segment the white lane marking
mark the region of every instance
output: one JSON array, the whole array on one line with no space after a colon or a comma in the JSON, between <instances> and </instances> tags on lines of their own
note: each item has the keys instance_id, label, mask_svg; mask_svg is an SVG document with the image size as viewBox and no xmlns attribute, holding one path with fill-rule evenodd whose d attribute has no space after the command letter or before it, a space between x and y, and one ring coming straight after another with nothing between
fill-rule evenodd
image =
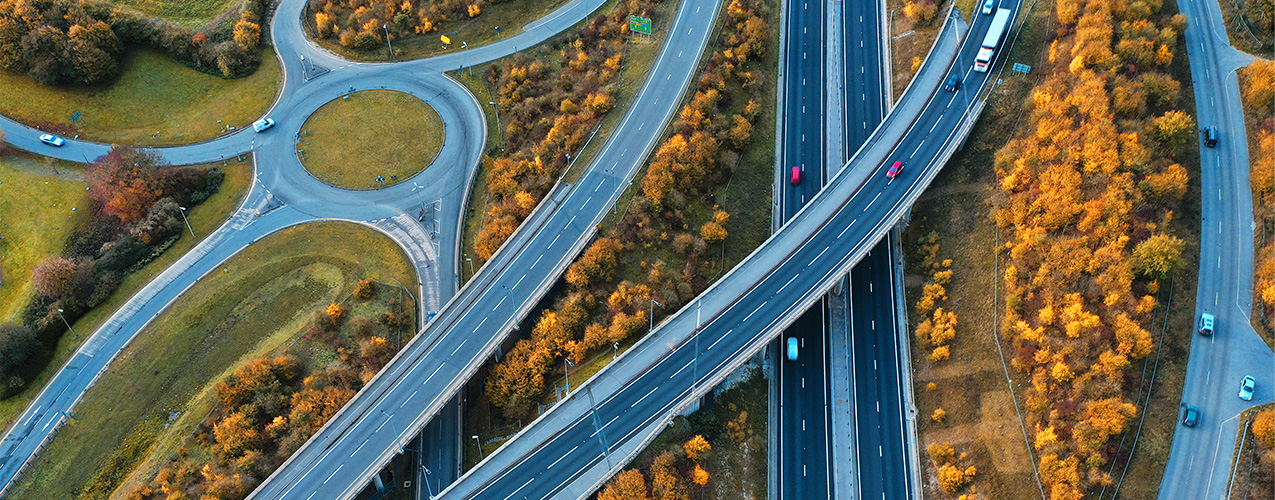
<instances>
[{"instance_id":1,"label":"white lane marking","mask_svg":"<svg viewBox=\"0 0 1275 500\"><path fill-rule=\"evenodd\" d=\"M494 311L498 310L500 306L508 297L508 295L504 295L501 299L492 310Z\"/></svg>"},{"instance_id":2,"label":"white lane marking","mask_svg":"<svg viewBox=\"0 0 1275 500\"><path fill-rule=\"evenodd\" d=\"M549 465L545 470L550 470L557 464L568 456L578 448L577 446L571 449L571 450Z\"/></svg>"},{"instance_id":3,"label":"white lane marking","mask_svg":"<svg viewBox=\"0 0 1275 500\"><path fill-rule=\"evenodd\" d=\"M514 288L518 287L521 283L526 277L526 274L525 274L515 283Z\"/></svg>"},{"instance_id":4,"label":"white lane marking","mask_svg":"<svg viewBox=\"0 0 1275 500\"><path fill-rule=\"evenodd\" d=\"M521 490L531 483L535 478L533 477L517 489L507 497L505 499L512 498L517 494L517 492Z\"/></svg>"},{"instance_id":5,"label":"white lane marking","mask_svg":"<svg viewBox=\"0 0 1275 500\"><path fill-rule=\"evenodd\" d=\"M641 398L634 403L633 406L637 406L642 401L661 388L657 386Z\"/></svg>"},{"instance_id":6,"label":"white lane marking","mask_svg":"<svg viewBox=\"0 0 1275 500\"><path fill-rule=\"evenodd\" d=\"M817 261L828 249L828 247L825 247L811 262L813 265L813 262Z\"/></svg>"},{"instance_id":7,"label":"white lane marking","mask_svg":"<svg viewBox=\"0 0 1275 500\"><path fill-rule=\"evenodd\" d=\"M455 356L458 351L462 348L467 341L468 337L462 340L462 341L452 353L453 354L450 355Z\"/></svg>"},{"instance_id":8,"label":"white lane marking","mask_svg":"<svg viewBox=\"0 0 1275 500\"><path fill-rule=\"evenodd\" d=\"M780 287L779 291L783 290L796 279L797 275L794 275L789 281L782 286Z\"/></svg>"}]
</instances>

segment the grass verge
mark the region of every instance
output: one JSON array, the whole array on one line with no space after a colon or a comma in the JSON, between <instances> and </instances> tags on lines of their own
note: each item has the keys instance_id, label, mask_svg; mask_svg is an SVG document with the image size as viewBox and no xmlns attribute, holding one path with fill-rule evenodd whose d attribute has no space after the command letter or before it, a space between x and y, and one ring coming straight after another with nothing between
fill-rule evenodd
<instances>
[{"instance_id":1,"label":"grass verge","mask_svg":"<svg viewBox=\"0 0 1275 500\"><path fill-rule=\"evenodd\" d=\"M281 83L281 71L274 53L263 53L260 66L251 76L230 80L197 71L155 49L136 47L129 50L122 59L120 76L112 82L98 86L52 87L37 83L26 75L0 71L0 114L30 126L48 129L70 129L82 139L111 143L122 143L143 146L187 144L213 139L230 131L230 127L243 128L264 114L274 101ZM77 111L82 115L76 124L69 120Z\"/></svg>"},{"instance_id":2,"label":"grass verge","mask_svg":"<svg viewBox=\"0 0 1275 500\"><path fill-rule=\"evenodd\" d=\"M62 335L56 348L50 353L43 354L50 358L44 370L30 381L24 391L12 397L0 401L0 426L7 429L44 386L80 346L86 335L97 330L107 318L143 286L187 252L197 243L196 239L182 237L168 250L143 268L124 279L120 286L107 300L74 323L73 328L78 334ZM222 169L226 175L218 192L204 202L187 212L188 219L197 236L201 238L212 232L233 214L248 191L252 181L251 157L246 155L243 163L232 163ZM45 256L51 256L61 251L62 239L53 244L54 252ZM25 301L18 304L18 310L25 306Z\"/></svg>"},{"instance_id":3,"label":"grass verge","mask_svg":"<svg viewBox=\"0 0 1275 500\"><path fill-rule=\"evenodd\" d=\"M412 95L396 91L372 90L353 93L325 104L307 119L301 131L299 154L306 169L319 180L335 186L352 189L374 189L399 183L424 169L436 158L443 144L444 126L440 117L428 104Z\"/></svg>"},{"instance_id":4,"label":"grass verge","mask_svg":"<svg viewBox=\"0 0 1275 500\"><path fill-rule=\"evenodd\" d=\"M237 2L233 0L202 0L198 1L184 0L112 0L112 3L127 6L147 14L164 18L195 29L202 28L224 12L230 4Z\"/></svg>"},{"instance_id":5,"label":"grass verge","mask_svg":"<svg viewBox=\"0 0 1275 500\"><path fill-rule=\"evenodd\" d=\"M633 102L650 72L664 40L663 35L654 35L651 42L627 42L619 73L616 79L617 91L613 108L601 120L594 136L577 154L573 155L574 160L563 176L564 182L575 182L580 178L609 138ZM449 74L473 93L484 109L488 124L487 155L494 157L503 156L505 145L497 108L485 103L494 102L494 97L483 76L490 63L449 73ZM486 167L481 165L475 175L464 217L464 232L462 236L462 258L473 258L475 239L482 225L488 206L489 198L486 183ZM662 6L658 16L667 20L678 4L669 2ZM461 284L467 282L473 273L466 263L461 269ZM604 12L612 8L609 3L598 10Z\"/></svg>"},{"instance_id":6,"label":"grass verge","mask_svg":"<svg viewBox=\"0 0 1275 500\"><path fill-rule=\"evenodd\" d=\"M392 40L394 56L388 57L388 46L369 51L361 51L343 47L333 39L317 39L314 22L314 14L307 8L304 21L306 35L324 48L351 60L364 61L380 61L418 59L461 50L462 42L469 48L481 46L522 33L524 26L544 17L569 0L523 0L484 5L481 15L475 18L437 24L438 29L427 34L400 40ZM440 36L447 36L453 43L449 46L443 46Z\"/></svg>"},{"instance_id":7,"label":"grass verge","mask_svg":"<svg viewBox=\"0 0 1275 500\"><path fill-rule=\"evenodd\" d=\"M1252 430L1252 423L1259 412L1269 409L1275 408L1275 404L1267 404L1241 412L1239 426L1240 431L1236 439L1233 463L1232 481L1229 487L1230 496L1228 500L1254 500L1262 498L1271 493L1271 487L1269 483L1263 484L1263 479L1260 473L1260 457L1256 450L1255 436Z\"/></svg>"},{"instance_id":8,"label":"grass verge","mask_svg":"<svg viewBox=\"0 0 1275 500\"><path fill-rule=\"evenodd\" d=\"M1275 49L1275 32L1269 33L1260 33L1260 30L1254 30L1244 22L1241 16L1242 12L1242 7L1246 2L1259 0L1219 0L1219 4L1230 43L1236 48L1248 53L1261 55L1270 58L1272 49Z\"/></svg>"},{"instance_id":9,"label":"grass verge","mask_svg":"<svg viewBox=\"0 0 1275 500\"><path fill-rule=\"evenodd\" d=\"M366 277L413 282L413 268L394 241L370 229L347 223L314 223L288 229L255 243L195 285L183 297L142 332L78 405L71 420L23 476L14 492L15 497L46 498L89 498L111 493L143 458L148 464L131 477L149 478L177 450L215 404L212 389L216 383L242 365L296 340L305 330L313 311L349 296L357 281ZM351 305L351 314L364 314L358 308L376 304L371 302Z\"/></svg>"},{"instance_id":10,"label":"grass verge","mask_svg":"<svg viewBox=\"0 0 1275 500\"><path fill-rule=\"evenodd\" d=\"M43 157L6 155L0 158L0 322L18 322L23 309L35 292L30 278L33 268L46 258L60 253L67 237L77 228L84 224L87 216L88 199L81 169L70 163Z\"/></svg>"},{"instance_id":11,"label":"grass verge","mask_svg":"<svg viewBox=\"0 0 1275 500\"><path fill-rule=\"evenodd\" d=\"M934 19L924 24L914 24L902 13L906 0L887 0L886 8L889 21L891 68L893 98L896 102L913 78L929 51L943 24L943 14L947 12L949 1L958 1L958 9L964 14L966 10L973 10L974 0L944 0L938 2Z\"/></svg>"},{"instance_id":12,"label":"grass verge","mask_svg":"<svg viewBox=\"0 0 1275 500\"><path fill-rule=\"evenodd\" d=\"M627 467L641 469L646 472L647 482L651 483L649 469L656 456L669 451L685 459L683 445L697 435L703 436L711 446L711 451L698 462L708 474L708 482L702 489L691 486L691 491L699 491L701 499L766 499L767 485L767 435L768 385L759 368L746 366L740 370L746 377L734 386L719 392L720 388L714 390L715 397L707 399L705 406L685 417L676 417L670 426L659 434ZM728 423L738 421L744 413L744 432L732 436ZM684 486L691 482L683 477Z\"/></svg>"}]
</instances>

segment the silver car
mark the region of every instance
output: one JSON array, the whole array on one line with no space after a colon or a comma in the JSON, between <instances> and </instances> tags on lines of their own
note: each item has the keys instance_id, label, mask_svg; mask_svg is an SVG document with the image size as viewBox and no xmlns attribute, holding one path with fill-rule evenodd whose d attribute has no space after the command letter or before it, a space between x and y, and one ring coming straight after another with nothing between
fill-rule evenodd
<instances>
[{"instance_id":1,"label":"silver car","mask_svg":"<svg viewBox=\"0 0 1275 500\"><path fill-rule=\"evenodd\" d=\"M1255 379L1251 376L1245 376L1242 380L1238 395L1240 399L1247 401L1251 400L1254 394L1255 388Z\"/></svg>"},{"instance_id":2,"label":"silver car","mask_svg":"<svg viewBox=\"0 0 1275 500\"><path fill-rule=\"evenodd\" d=\"M60 147L64 145L65 141L63 138L59 137L49 134L44 134L39 136L39 140L44 143L56 147Z\"/></svg>"}]
</instances>

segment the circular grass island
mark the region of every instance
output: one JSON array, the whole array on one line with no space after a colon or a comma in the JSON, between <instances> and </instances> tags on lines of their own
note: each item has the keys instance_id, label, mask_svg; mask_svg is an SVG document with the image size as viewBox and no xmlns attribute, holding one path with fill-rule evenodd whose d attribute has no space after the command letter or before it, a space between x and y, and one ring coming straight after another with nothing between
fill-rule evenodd
<instances>
[{"instance_id":1,"label":"circular grass island","mask_svg":"<svg viewBox=\"0 0 1275 500\"><path fill-rule=\"evenodd\" d=\"M397 91L383 90L359 91L325 104L309 117L302 128L298 154L304 167L319 180L337 187L359 190L377 189L402 182L424 169L436 158L443 144L444 128L441 118L433 108L415 96Z\"/></svg>"}]
</instances>

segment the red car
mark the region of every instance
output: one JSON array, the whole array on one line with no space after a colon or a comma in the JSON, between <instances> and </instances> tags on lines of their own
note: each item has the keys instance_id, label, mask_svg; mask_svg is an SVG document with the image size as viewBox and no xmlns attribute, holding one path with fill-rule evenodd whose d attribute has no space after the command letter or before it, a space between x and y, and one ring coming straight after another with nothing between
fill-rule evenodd
<instances>
[{"instance_id":1,"label":"red car","mask_svg":"<svg viewBox=\"0 0 1275 500\"><path fill-rule=\"evenodd\" d=\"M887 178L892 180L896 178L903 168L904 164L900 161L896 161L888 170L886 174Z\"/></svg>"},{"instance_id":2,"label":"red car","mask_svg":"<svg viewBox=\"0 0 1275 500\"><path fill-rule=\"evenodd\" d=\"M799 166L793 166L791 169L791 179L790 177L791 184L796 185L800 184L801 180L801 170Z\"/></svg>"}]
</instances>

